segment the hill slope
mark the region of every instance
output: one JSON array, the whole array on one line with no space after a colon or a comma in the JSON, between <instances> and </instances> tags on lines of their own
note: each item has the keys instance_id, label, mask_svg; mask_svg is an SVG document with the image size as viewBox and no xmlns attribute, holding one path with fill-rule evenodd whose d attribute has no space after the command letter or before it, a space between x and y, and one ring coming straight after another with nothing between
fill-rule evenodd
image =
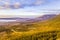
<instances>
[{"instance_id":1,"label":"hill slope","mask_svg":"<svg viewBox=\"0 0 60 40\"><path fill-rule=\"evenodd\" d=\"M1 32L0 35L0 40L49 40L47 39L53 40L60 39L60 15L58 15L54 17L47 20L34 22L32 23L25 23L24 25L24 23L17 25L11 26L11 28L9 24L6 29L4 27L5 31ZM9 27L8 28L8 26L9 26ZM0 30L1 30L1 29L0 28Z\"/></svg>"}]
</instances>

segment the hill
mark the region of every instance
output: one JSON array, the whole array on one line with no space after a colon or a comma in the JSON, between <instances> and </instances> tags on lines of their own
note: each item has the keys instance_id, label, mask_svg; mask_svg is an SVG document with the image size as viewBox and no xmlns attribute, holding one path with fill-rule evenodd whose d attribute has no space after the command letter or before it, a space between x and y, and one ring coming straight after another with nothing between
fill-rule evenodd
<instances>
[{"instance_id":1,"label":"hill","mask_svg":"<svg viewBox=\"0 0 60 40\"><path fill-rule=\"evenodd\" d=\"M29 23L19 23L19 25L12 25L14 26L10 25L5 26L7 25L4 26L6 27L1 26L0 33L0 40L50 40L48 39L53 40L59 40L60 38L60 15L57 15L49 19L41 21L37 21ZM3 27L3 28L2 29L2 27ZM3 29L5 30L2 30Z\"/></svg>"}]
</instances>

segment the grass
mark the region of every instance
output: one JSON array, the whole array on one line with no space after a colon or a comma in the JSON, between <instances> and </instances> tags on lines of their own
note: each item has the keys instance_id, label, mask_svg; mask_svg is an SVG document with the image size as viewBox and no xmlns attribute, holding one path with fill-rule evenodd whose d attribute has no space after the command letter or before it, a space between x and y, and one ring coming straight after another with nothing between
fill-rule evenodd
<instances>
[{"instance_id":1,"label":"grass","mask_svg":"<svg viewBox=\"0 0 60 40\"><path fill-rule=\"evenodd\" d=\"M11 26L11 25L1 27L0 30L0 40L48 40L48 39L52 40L56 40L58 36L58 40L60 37L60 15L57 16L52 18L44 21L40 21L32 23L24 23L26 24L22 23L24 24L15 25Z\"/></svg>"}]
</instances>

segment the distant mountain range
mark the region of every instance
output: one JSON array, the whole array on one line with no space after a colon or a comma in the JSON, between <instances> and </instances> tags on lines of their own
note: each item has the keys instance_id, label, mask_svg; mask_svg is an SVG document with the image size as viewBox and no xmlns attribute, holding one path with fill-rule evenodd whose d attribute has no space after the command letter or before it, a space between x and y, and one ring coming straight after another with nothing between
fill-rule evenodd
<instances>
[{"instance_id":1,"label":"distant mountain range","mask_svg":"<svg viewBox=\"0 0 60 40\"><path fill-rule=\"evenodd\" d=\"M40 17L33 19L31 21L41 21L49 19L56 16L55 14L46 14L48 15L44 15ZM30 20L29 20L29 21L30 21Z\"/></svg>"},{"instance_id":2,"label":"distant mountain range","mask_svg":"<svg viewBox=\"0 0 60 40\"><path fill-rule=\"evenodd\" d=\"M36 18L18 18L20 17L16 18L0 18L0 22L29 22L39 21L46 20L55 16L57 15L55 14L46 14L48 15L44 15ZM3 20L4 21L2 21L2 20ZM11 20L12 21L10 21L10 20ZM15 21L13 21L13 20L14 20Z\"/></svg>"}]
</instances>

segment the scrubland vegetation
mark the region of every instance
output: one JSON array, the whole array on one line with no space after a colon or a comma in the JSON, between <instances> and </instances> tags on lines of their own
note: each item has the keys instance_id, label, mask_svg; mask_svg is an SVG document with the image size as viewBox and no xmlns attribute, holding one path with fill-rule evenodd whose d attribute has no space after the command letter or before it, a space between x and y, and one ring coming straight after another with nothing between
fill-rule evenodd
<instances>
[{"instance_id":1,"label":"scrubland vegetation","mask_svg":"<svg viewBox=\"0 0 60 40\"><path fill-rule=\"evenodd\" d=\"M60 15L57 16L47 20L34 22L32 23L24 23L26 24L22 23L21 25L21 23L18 25L11 25L13 26L9 25L5 26L0 26L0 40L60 40Z\"/></svg>"}]
</instances>

